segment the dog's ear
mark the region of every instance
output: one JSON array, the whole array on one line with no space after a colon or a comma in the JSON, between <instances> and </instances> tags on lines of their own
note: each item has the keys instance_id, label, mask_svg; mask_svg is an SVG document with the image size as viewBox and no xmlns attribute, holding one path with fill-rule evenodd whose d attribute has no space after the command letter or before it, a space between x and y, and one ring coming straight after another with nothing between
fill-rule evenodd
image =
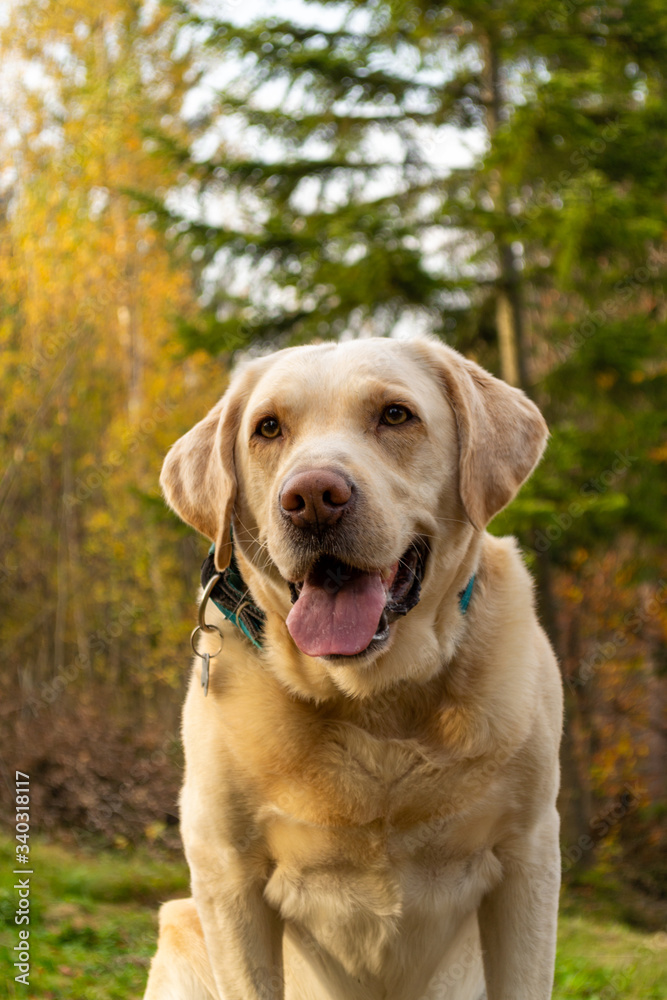
<instances>
[{"instance_id":1,"label":"dog's ear","mask_svg":"<svg viewBox=\"0 0 667 1000\"><path fill-rule=\"evenodd\" d=\"M538 408L523 392L492 376L478 365L437 341L419 340L410 344L436 375L455 414L459 443L459 486L462 503L470 521L477 530L483 530L493 516L509 503L537 464L544 450L548 436L548 428Z\"/></svg>"},{"instance_id":2,"label":"dog's ear","mask_svg":"<svg viewBox=\"0 0 667 1000\"><path fill-rule=\"evenodd\" d=\"M234 460L234 446L247 396L247 379L235 380L223 397L206 416L172 446L164 461L160 481L167 503L181 518L215 543L215 563L220 572L229 565L232 551L230 528L237 490L237 481Z\"/></svg>"}]
</instances>

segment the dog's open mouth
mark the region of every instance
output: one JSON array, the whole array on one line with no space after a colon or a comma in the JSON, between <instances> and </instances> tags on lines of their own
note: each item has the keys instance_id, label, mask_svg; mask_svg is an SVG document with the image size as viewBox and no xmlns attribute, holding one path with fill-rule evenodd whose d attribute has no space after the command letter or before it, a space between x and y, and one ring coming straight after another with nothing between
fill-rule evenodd
<instances>
[{"instance_id":1,"label":"dog's open mouth","mask_svg":"<svg viewBox=\"0 0 667 1000\"><path fill-rule=\"evenodd\" d=\"M428 551L425 540L418 538L390 568L364 571L329 556L321 556L312 566L303 581L290 584L293 606L287 618L287 627L298 648L308 656L331 657L359 656L379 648L388 640L390 624L418 604Z\"/></svg>"}]
</instances>

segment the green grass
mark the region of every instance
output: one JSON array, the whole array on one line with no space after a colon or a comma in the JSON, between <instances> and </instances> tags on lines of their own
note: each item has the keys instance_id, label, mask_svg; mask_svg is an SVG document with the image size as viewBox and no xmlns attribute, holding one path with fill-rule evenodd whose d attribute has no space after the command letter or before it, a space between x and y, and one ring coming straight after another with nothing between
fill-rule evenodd
<instances>
[{"instance_id":1,"label":"green grass","mask_svg":"<svg viewBox=\"0 0 667 1000\"><path fill-rule=\"evenodd\" d=\"M600 923L585 914L575 916L562 915L559 927L559 944L556 968L556 985L553 996L559 1000L572 997L590 1000L664 1000L667 996L667 933L646 934L618 923Z\"/></svg>"},{"instance_id":2,"label":"green grass","mask_svg":"<svg viewBox=\"0 0 667 1000\"><path fill-rule=\"evenodd\" d=\"M31 917L31 986L15 984L12 973L0 981L0 997L18 997L43 1000L131 1000L142 996L149 963L155 947L158 903L187 893L188 879L184 863L143 850L98 853L67 850L60 846L33 839ZM554 1000L664 1000L667 996L667 933L648 934L581 910L581 901L566 898L561 919ZM0 952L5 970L12 970L12 948L18 941L18 929L13 922L17 897L7 876L0 891ZM0 841L0 862L5 873L13 869L13 843L3 837Z\"/></svg>"}]
</instances>

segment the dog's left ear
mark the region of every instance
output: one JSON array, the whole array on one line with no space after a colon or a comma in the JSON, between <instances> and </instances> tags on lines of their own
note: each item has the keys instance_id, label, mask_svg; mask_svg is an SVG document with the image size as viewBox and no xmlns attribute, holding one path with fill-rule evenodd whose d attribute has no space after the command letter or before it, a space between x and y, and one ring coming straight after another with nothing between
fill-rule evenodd
<instances>
[{"instance_id":1,"label":"dog's left ear","mask_svg":"<svg viewBox=\"0 0 667 1000\"><path fill-rule=\"evenodd\" d=\"M438 341L421 339L409 342L412 349L438 379L455 414L459 441L459 488L462 502L469 519L475 528L482 531L494 515L509 503L537 464L544 450L548 436L548 427L538 408L523 392L492 376L478 365Z\"/></svg>"},{"instance_id":2,"label":"dog's left ear","mask_svg":"<svg viewBox=\"0 0 667 1000\"><path fill-rule=\"evenodd\" d=\"M234 377L230 386L222 398L206 416L172 446L165 459L160 478L162 489L168 504L182 519L215 543L215 564L219 571L225 570L231 560L232 548L230 529L237 492L237 479L234 461L234 447L243 411L254 380L253 374L258 362L252 362L241 374Z\"/></svg>"}]
</instances>

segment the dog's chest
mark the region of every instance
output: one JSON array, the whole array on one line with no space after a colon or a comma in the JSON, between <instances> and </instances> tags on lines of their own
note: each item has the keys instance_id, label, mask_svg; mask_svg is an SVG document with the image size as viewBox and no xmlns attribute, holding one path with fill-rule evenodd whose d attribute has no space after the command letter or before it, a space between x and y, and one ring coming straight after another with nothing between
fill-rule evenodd
<instances>
[{"instance_id":1,"label":"dog's chest","mask_svg":"<svg viewBox=\"0 0 667 1000\"><path fill-rule=\"evenodd\" d=\"M500 878L500 865L488 846L489 829L479 817L463 820L459 798L453 792L461 777L455 768L434 764L416 740L385 740L380 743L352 729L324 742L300 772L276 782L259 815L275 867L266 889L266 898L286 919L306 929L317 945L346 965L351 975L387 968L396 959L408 927L428 939L430 929L437 925L444 936L455 932L463 915L476 909L483 894Z\"/></svg>"},{"instance_id":2,"label":"dog's chest","mask_svg":"<svg viewBox=\"0 0 667 1000\"><path fill-rule=\"evenodd\" d=\"M265 816L285 817L291 822L330 829L367 828L378 821L397 829L406 829L436 817L442 818L460 813L464 804L467 811L480 798L488 799L490 780L483 761L468 761L458 753L437 745L416 730L403 737L389 736L339 720L324 719L308 726L263 726L257 723L252 755L245 758L250 783L257 785ZM421 733L429 732L426 724Z\"/></svg>"},{"instance_id":3,"label":"dog's chest","mask_svg":"<svg viewBox=\"0 0 667 1000\"><path fill-rule=\"evenodd\" d=\"M477 910L483 896L501 879L501 866L493 852L473 834L467 840L456 822L447 817L434 817L408 827L381 818L361 827L320 827L281 814L266 822L267 843L275 865L265 889L265 898L293 929L304 950L326 970L332 964L342 968L356 982L368 984L369 996L374 995L369 985L377 978L389 992L377 992L378 996L404 995L398 984L406 986L416 969L420 977L433 972L442 956L448 953L464 921Z\"/></svg>"}]
</instances>

